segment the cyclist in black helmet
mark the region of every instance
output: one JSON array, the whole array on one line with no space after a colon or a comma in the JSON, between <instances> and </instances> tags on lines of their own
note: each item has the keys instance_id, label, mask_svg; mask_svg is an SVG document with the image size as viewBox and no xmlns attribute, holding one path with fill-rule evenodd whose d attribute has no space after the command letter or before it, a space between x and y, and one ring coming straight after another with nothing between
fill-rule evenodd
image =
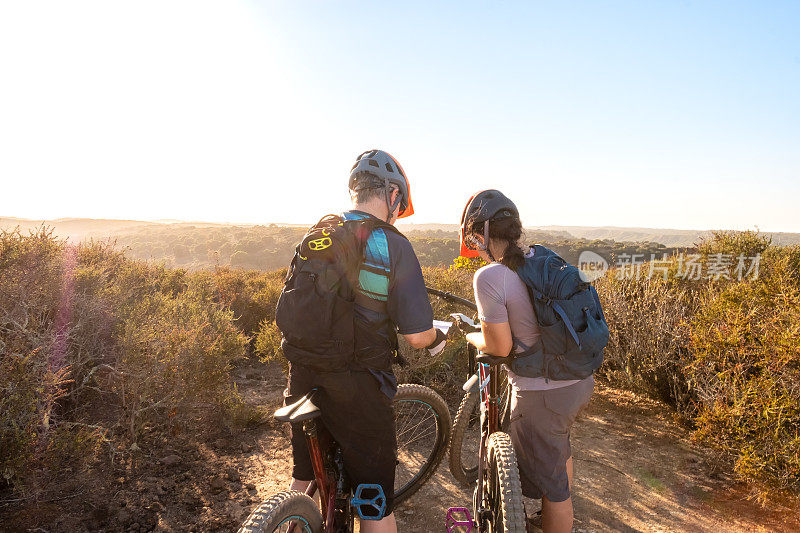
<instances>
[{"instance_id":1,"label":"cyclist in black helmet","mask_svg":"<svg viewBox=\"0 0 800 533\"><path fill-rule=\"evenodd\" d=\"M413 214L408 178L396 159L382 150L369 150L360 155L351 170L349 184L354 208L342 214L343 223L361 221L357 226L369 228L355 286L354 353L350 361L333 371L321 371L296 362L291 363L285 398L286 404L292 403L315 387L321 392L318 398L324 424L343 449L346 472L353 487L365 483L381 485L388 503L382 520L361 522L361 532L395 532L396 528L392 507L397 448L391 401L398 387L391 365L396 353L398 332L414 348L427 348L433 356L444 348L445 336L432 326L433 315L418 260L410 243L393 225L397 219ZM304 490L313 478L313 471L302 427L292 427L293 475L291 490ZM290 356L292 346L284 346L284 353Z\"/></svg>"},{"instance_id":2,"label":"cyclist in black helmet","mask_svg":"<svg viewBox=\"0 0 800 533\"><path fill-rule=\"evenodd\" d=\"M480 257L489 263L476 272L473 283L482 331L467 335L467 341L485 353L509 358L508 367L514 366L512 360L540 342L541 333L528 288L517 272L532 255L533 250L527 253L518 245L523 231L516 205L499 190L484 190L471 197L464 209L461 222L461 255L465 257ZM508 379L513 389L509 431L517 457L523 493L526 497L543 500L541 516L531 516L528 522L541 526L546 533L571 531L573 520L571 493L573 465L569 434L578 413L588 404L595 383L592 376L582 379L551 379L539 372L528 372L521 369L516 373L508 368Z\"/></svg>"}]
</instances>

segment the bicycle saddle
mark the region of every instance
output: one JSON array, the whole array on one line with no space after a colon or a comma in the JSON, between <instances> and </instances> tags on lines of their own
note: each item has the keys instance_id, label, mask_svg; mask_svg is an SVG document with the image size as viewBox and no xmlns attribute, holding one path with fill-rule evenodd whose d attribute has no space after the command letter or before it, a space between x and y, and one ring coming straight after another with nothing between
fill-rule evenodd
<instances>
[{"instance_id":1,"label":"bicycle saddle","mask_svg":"<svg viewBox=\"0 0 800 533\"><path fill-rule=\"evenodd\" d=\"M494 356L489 354L483 353L479 353L475 358L476 362L492 366L497 365L504 363L511 363L511 357L504 357Z\"/></svg>"},{"instance_id":2,"label":"bicycle saddle","mask_svg":"<svg viewBox=\"0 0 800 533\"><path fill-rule=\"evenodd\" d=\"M277 420L284 422L298 423L320 416L321 412L318 406L313 403L313 399L317 392L317 389L313 389L297 401L289 405L280 408L275 411L273 416Z\"/></svg>"}]
</instances>

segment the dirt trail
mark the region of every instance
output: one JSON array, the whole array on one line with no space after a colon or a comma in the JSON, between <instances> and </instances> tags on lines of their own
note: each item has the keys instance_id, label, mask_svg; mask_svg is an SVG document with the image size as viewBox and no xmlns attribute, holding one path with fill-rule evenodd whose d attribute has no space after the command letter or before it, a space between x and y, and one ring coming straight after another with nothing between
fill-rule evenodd
<instances>
[{"instance_id":1,"label":"dirt trail","mask_svg":"<svg viewBox=\"0 0 800 533\"><path fill-rule=\"evenodd\" d=\"M657 403L623 391L600 387L573 430L576 484L574 492L576 532L625 531L707 531L715 533L745 531L800 531L800 507L795 501L790 509L773 505L769 511L746 499L748 489L713 471L711 453L689 443L686 431L673 422L670 410ZM288 486L291 462L288 427L269 420L256 428L234 431L215 427L187 442L145 443L134 464L97 471L88 483L76 479L76 487L62 489L66 496L43 503L0 507L0 531L74 532L87 531L181 532L186 531L234 531L258 502ZM400 532L443 531L446 509L451 506L469 506L472 490L460 487L447 470L446 458L433 478L416 495L396 510ZM277 365L239 367L233 375L246 402L272 410L280 404L285 380Z\"/></svg>"},{"instance_id":2,"label":"dirt trail","mask_svg":"<svg viewBox=\"0 0 800 533\"><path fill-rule=\"evenodd\" d=\"M746 498L746 488L713 471L710 452L693 445L687 439L687 432L672 420L672 414L666 407L628 392L598 387L589 407L574 427L572 440L575 460L575 532L606 531L707 531L711 532L760 531L800 531L800 517L789 509L765 510ZM451 506L469 506L472 491L458 485L447 469L446 459L430 482L409 501L397 509L399 531L442 531L447 508ZM259 497L284 488L290 476L290 457L287 428L276 427L263 433L257 442L264 453L251 453L242 458L241 470L258 488ZM279 381L265 387L249 382L240 384L253 400L266 393L271 403L277 403L283 383Z\"/></svg>"}]
</instances>

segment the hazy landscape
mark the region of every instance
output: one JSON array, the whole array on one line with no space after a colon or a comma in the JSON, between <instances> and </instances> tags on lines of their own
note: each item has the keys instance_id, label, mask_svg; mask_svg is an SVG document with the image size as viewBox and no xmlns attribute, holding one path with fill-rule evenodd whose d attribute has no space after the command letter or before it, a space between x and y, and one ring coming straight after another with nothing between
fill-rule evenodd
<instances>
[{"instance_id":1,"label":"hazy landscape","mask_svg":"<svg viewBox=\"0 0 800 533\"><path fill-rule=\"evenodd\" d=\"M52 229L53 236L74 244L91 241L109 242L131 258L160 262L166 265L191 269L202 269L220 266L264 270L282 269L289 263L294 247L306 230L307 226L283 224L251 225L172 221L101 220L76 218L49 220L30 220L6 217L0 219L0 229L11 230L18 228L24 232L45 228ZM526 227L525 241L530 244L539 243L553 248L569 262L575 263L581 250L593 250L613 263L619 254L640 254L649 259L651 254L659 256L679 250L693 249L702 239L711 237L711 231L630 228L563 226ZM458 226L454 224L402 224L398 226L411 239L422 266L449 266L458 254ZM800 233L763 233L776 245L800 244Z\"/></svg>"},{"instance_id":2,"label":"hazy landscape","mask_svg":"<svg viewBox=\"0 0 800 533\"><path fill-rule=\"evenodd\" d=\"M0 229L8 230L17 227L24 230L38 228L44 225L53 229L56 236L76 241L91 239L102 239L141 232L146 228L192 229L267 227L281 227L306 229L307 225L298 224L266 223L262 225L231 224L170 220L151 221L77 218L67 218L48 220L38 220L0 216ZM529 236L547 239L585 239L589 240L606 239L621 242L655 242L670 247L691 247L704 238L710 237L713 228L702 230L690 230L632 227L592 226L532 226L526 228ZM433 223L417 224L400 221L397 226L404 232L412 236L423 236L445 238L457 238L458 224ZM760 232L766 236L771 237L773 244L780 245L800 244L800 233L774 232Z\"/></svg>"}]
</instances>

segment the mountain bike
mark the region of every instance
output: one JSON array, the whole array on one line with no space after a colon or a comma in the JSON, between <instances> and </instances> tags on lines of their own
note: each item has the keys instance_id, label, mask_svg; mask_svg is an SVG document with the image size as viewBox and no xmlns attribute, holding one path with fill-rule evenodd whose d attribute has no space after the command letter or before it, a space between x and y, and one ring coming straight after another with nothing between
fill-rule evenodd
<instances>
[{"instance_id":1,"label":"mountain bike","mask_svg":"<svg viewBox=\"0 0 800 533\"><path fill-rule=\"evenodd\" d=\"M505 431L510 421L510 388L503 365L509 359L478 353L473 345L468 344L468 379L463 387L465 393L455 420L450 445L450 469L456 479L466 484L478 480L473 494L472 511L464 507L450 507L446 517L447 533L458 530L469 532L476 528L481 532L525 533L526 519L520 477L511 437ZM428 292L453 303L461 304L477 312L477 306L472 302L443 291L428 288ZM480 331L479 326L466 316L456 313L451 316L462 331Z\"/></svg>"},{"instance_id":2,"label":"mountain bike","mask_svg":"<svg viewBox=\"0 0 800 533\"><path fill-rule=\"evenodd\" d=\"M478 449L481 431L480 420L481 399L477 379L467 382L471 385L466 389L454 419L449 448L449 470L456 480L466 487L478 480ZM497 379L498 389L499 429L506 431L510 422L511 400L511 389L507 379L507 374L501 365ZM447 292L427 287L428 292L445 300L477 312L476 303ZM454 313L450 316L462 331L480 331L474 320L460 313ZM467 370L466 379L476 375L478 367L475 358L477 354L474 346L468 344Z\"/></svg>"},{"instance_id":3,"label":"mountain bike","mask_svg":"<svg viewBox=\"0 0 800 533\"><path fill-rule=\"evenodd\" d=\"M240 529L239 533L274 532L303 533L348 533L353 531L355 515L364 520L381 519L385 511L386 497L380 485L364 484L352 487L345 472L341 449L319 419L321 409L313 402L319 391L314 389L296 402L278 409L273 416L278 421L302 424L312 462L315 477L305 492L287 491L273 495L254 510ZM447 446L451 425L450 415L446 403L435 391L422 385L401 384L393 401L398 448L394 493L394 504L403 502L416 492L430 478L441 461ZM320 498L319 508L312 498L318 491Z\"/></svg>"},{"instance_id":4,"label":"mountain bike","mask_svg":"<svg viewBox=\"0 0 800 533\"><path fill-rule=\"evenodd\" d=\"M476 386L481 402L479 422L480 432L476 471L477 485L473 493L472 514L466 507L453 507L448 510L446 525L448 533L463 527L470 533L474 526L480 532L524 533L526 529L526 519L520 477L515 453L510 436L501 430L499 402L500 394L500 367L507 359L479 353L475 358L479 370L464 386L465 390Z\"/></svg>"},{"instance_id":5,"label":"mountain bike","mask_svg":"<svg viewBox=\"0 0 800 533\"><path fill-rule=\"evenodd\" d=\"M449 469L455 479L465 486L472 485L478 478L478 445L480 441L481 427L480 423L481 413L481 393L477 377L466 382L464 388L465 392L454 418L449 451ZM497 402L498 414L498 430L506 431L510 422L511 410L511 386L507 379L507 375L501 361L498 368L496 377L498 394ZM476 351L473 345L467 345L472 376L477 376Z\"/></svg>"}]
</instances>

